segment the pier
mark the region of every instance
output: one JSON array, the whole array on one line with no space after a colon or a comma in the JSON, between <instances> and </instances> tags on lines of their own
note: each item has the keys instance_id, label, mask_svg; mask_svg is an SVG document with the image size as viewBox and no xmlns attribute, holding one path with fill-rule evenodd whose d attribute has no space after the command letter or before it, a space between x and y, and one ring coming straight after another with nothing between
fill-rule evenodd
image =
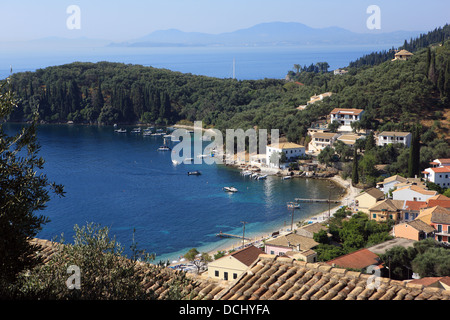
<instances>
[{"instance_id":1,"label":"pier","mask_svg":"<svg viewBox=\"0 0 450 320\"><path fill-rule=\"evenodd\" d=\"M228 238L236 238L241 239L244 237L237 235L229 234L221 232L217 233L219 234L216 234L217 237ZM248 238L244 238L244 240L252 240Z\"/></svg>"},{"instance_id":2,"label":"pier","mask_svg":"<svg viewBox=\"0 0 450 320\"><path fill-rule=\"evenodd\" d=\"M333 203L338 204L336 203L341 203L341 200L323 199L310 199L296 198L295 201L297 202L310 203L314 202L327 203Z\"/></svg>"}]
</instances>

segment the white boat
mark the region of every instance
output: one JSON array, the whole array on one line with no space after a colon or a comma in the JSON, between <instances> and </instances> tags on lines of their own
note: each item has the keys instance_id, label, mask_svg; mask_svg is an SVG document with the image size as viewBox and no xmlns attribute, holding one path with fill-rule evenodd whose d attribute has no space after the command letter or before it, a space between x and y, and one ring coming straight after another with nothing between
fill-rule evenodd
<instances>
[{"instance_id":1,"label":"white boat","mask_svg":"<svg viewBox=\"0 0 450 320\"><path fill-rule=\"evenodd\" d=\"M185 164L187 162L191 162L195 159L191 158L185 158L184 160Z\"/></svg>"},{"instance_id":2,"label":"white boat","mask_svg":"<svg viewBox=\"0 0 450 320\"><path fill-rule=\"evenodd\" d=\"M193 172L189 172L186 174L191 175L201 175L201 172L199 171L191 171Z\"/></svg>"},{"instance_id":3,"label":"white boat","mask_svg":"<svg viewBox=\"0 0 450 320\"><path fill-rule=\"evenodd\" d=\"M196 157L200 158L204 158L209 156L207 155L205 155L201 154Z\"/></svg>"},{"instance_id":4,"label":"white boat","mask_svg":"<svg viewBox=\"0 0 450 320\"><path fill-rule=\"evenodd\" d=\"M231 192L234 193L239 191L234 187L223 187L223 190L227 192Z\"/></svg>"},{"instance_id":5,"label":"white boat","mask_svg":"<svg viewBox=\"0 0 450 320\"><path fill-rule=\"evenodd\" d=\"M298 203L293 202L289 202L287 205L288 208L293 209L300 209L300 204Z\"/></svg>"},{"instance_id":6,"label":"white boat","mask_svg":"<svg viewBox=\"0 0 450 320\"><path fill-rule=\"evenodd\" d=\"M171 148L167 146L163 145L165 146L161 146L156 150L161 151L171 151Z\"/></svg>"},{"instance_id":7,"label":"white boat","mask_svg":"<svg viewBox=\"0 0 450 320\"><path fill-rule=\"evenodd\" d=\"M172 160L172 163L175 165L177 165L181 163L176 160Z\"/></svg>"},{"instance_id":8,"label":"white boat","mask_svg":"<svg viewBox=\"0 0 450 320\"><path fill-rule=\"evenodd\" d=\"M143 136L151 136L152 135L151 131L144 131Z\"/></svg>"},{"instance_id":9,"label":"white boat","mask_svg":"<svg viewBox=\"0 0 450 320\"><path fill-rule=\"evenodd\" d=\"M267 175L261 175L256 178L259 180L266 179L267 177Z\"/></svg>"},{"instance_id":10,"label":"white boat","mask_svg":"<svg viewBox=\"0 0 450 320\"><path fill-rule=\"evenodd\" d=\"M241 175L245 176L249 176L253 174L252 173L251 171L243 171L242 170Z\"/></svg>"},{"instance_id":11,"label":"white boat","mask_svg":"<svg viewBox=\"0 0 450 320\"><path fill-rule=\"evenodd\" d=\"M130 132L133 133L141 133L141 128L135 128Z\"/></svg>"},{"instance_id":12,"label":"white boat","mask_svg":"<svg viewBox=\"0 0 450 320\"><path fill-rule=\"evenodd\" d=\"M291 179L291 176L285 176L281 179L286 180Z\"/></svg>"},{"instance_id":13,"label":"white boat","mask_svg":"<svg viewBox=\"0 0 450 320\"><path fill-rule=\"evenodd\" d=\"M119 133L125 133L128 131L126 129L120 128L122 129L118 129L114 130L114 132Z\"/></svg>"}]
</instances>

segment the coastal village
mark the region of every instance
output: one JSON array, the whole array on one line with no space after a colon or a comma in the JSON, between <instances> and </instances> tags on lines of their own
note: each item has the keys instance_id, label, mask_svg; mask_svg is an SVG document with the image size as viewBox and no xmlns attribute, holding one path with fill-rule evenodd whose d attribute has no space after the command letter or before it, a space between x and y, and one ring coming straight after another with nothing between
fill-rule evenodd
<instances>
[{"instance_id":1,"label":"coastal village","mask_svg":"<svg viewBox=\"0 0 450 320\"><path fill-rule=\"evenodd\" d=\"M431 183L445 190L450 186L450 159L430 159L429 167L423 171L421 176L409 177L384 175L384 179L372 187L366 188L354 185L350 177L342 178L338 165L330 166L318 160L320 153L326 148L341 143L354 149L358 140L364 140L372 134L377 146L400 144L411 149L412 133L394 131L372 132L360 130L354 125L362 119L365 109L334 108L327 117L312 124L308 131L308 144L304 146L282 139L276 144L268 144L264 154L247 154L243 157L236 157L234 165L241 170L242 175L256 178L274 175L283 179L310 178L328 179L345 190L343 194L335 194L329 199L316 199L329 204L328 210L312 217L304 217L269 234L252 239L237 235L218 234L236 238L236 245L206 254L198 253L190 258L186 256L177 261L173 261L160 272L165 275L156 281L149 278L144 285L157 293L160 299L166 298L174 273L185 272L195 283L189 297L198 300L368 300L450 300L450 275L425 277L410 270L406 280L397 280L391 277L390 265L381 260L380 256L395 248L413 248L415 243L427 239L432 239L445 248L449 245L450 229L450 198L426 187ZM319 245L317 234L331 240L330 227L335 215L344 213L346 222L354 216L366 215L368 220L377 223L392 223L388 240L341 255L327 261L320 261L317 249ZM311 97L306 105L300 105L298 109L303 110L332 96L333 92L325 92ZM393 60L406 60L413 55L402 49ZM53 244L38 239L45 248L45 256L51 256ZM286 204L301 213L301 198L299 201ZM345 74L345 70L335 70L334 76ZM146 265L141 264L141 271L145 273Z\"/></svg>"},{"instance_id":2,"label":"coastal village","mask_svg":"<svg viewBox=\"0 0 450 320\"><path fill-rule=\"evenodd\" d=\"M308 130L310 138L307 147L282 139L278 144L266 145L266 154L248 154L244 157L237 158L234 164L242 170L243 175L249 175L256 178L277 175L283 178L327 178L338 184L345 190L345 194L335 195L339 200L321 199L335 207L313 217L309 217L260 238L248 239L242 236L241 243L228 250L219 251L220 255L213 261L205 262L200 278L225 288L213 298L246 300L271 299L363 299L399 300L405 299L448 299L450 295L450 274L438 277L424 277L411 271L405 281L391 280L389 266L380 260L380 256L395 247L412 248L416 242L431 238L444 247L449 247L450 225L450 198L426 187L431 183L445 190L450 186L450 159L432 159L420 177L409 178L398 175L386 176L373 187L363 188L353 185L350 178L343 179L336 168L330 168L317 160L322 150L341 142L353 149L358 140L365 139L372 133L377 146L399 144L411 149L412 133L395 131L372 132L354 129L364 114L364 109L334 108L326 119L313 124ZM392 222L389 240L342 255L325 262L319 262L316 250L319 244L314 236L323 231L329 238L329 223L335 213L343 210L347 212L347 220L354 215L365 214L371 222ZM382 289L369 286L358 288L355 282L369 279L375 270L381 275ZM311 96L306 105L300 105L298 109L303 110L331 96L332 92ZM287 275L311 273L311 277L301 285L294 285ZM393 61L408 59L413 55L405 50L397 52ZM346 277L352 284L352 290L342 283ZM301 203L290 203L291 208L301 208ZM335 76L345 74L345 70L335 70ZM280 163L272 159L283 159Z\"/></svg>"},{"instance_id":3,"label":"coastal village","mask_svg":"<svg viewBox=\"0 0 450 320\"><path fill-rule=\"evenodd\" d=\"M232 163L245 179L326 179L343 191L335 192L331 188L326 199L294 199L285 206L292 211L292 220L271 233L252 237L246 236L244 223L242 236L219 232L216 236L233 238L234 243L210 252L198 252L195 248L173 261L161 262L157 265L138 260L134 261L138 275L142 278L141 286L160 300L173 298L173 286L184 283L176 298L180 300L432 300L450 300L450 266L433 261L437 266L423 266L419 272L411 267L412 254L419 255L433 249L449 250L450 222L450 158L429 159L429 166L415 176L389 175L381 162L374 165L379 175L376 182L368 183L355 182L353 175L345 171L344 158L350 167L357 154L338 154L338 148L357 149L368 141L373 141L376 148L394 145L409 149L414 148L414 132L390 130L382 131L362 129L359 125L367 111L364 106L349 109L344 106L334 109L327 115L311 123L301 144L292 142L285 136L256 153L236 155ZM60 245L52 241L33 238L32 243L43 248L35 254L43 259L43 264L49 264L60 249ZM334 92L317 92L302 104L295 107L298 111L309 110L334 96ZM302 216L302 205L306 202L321 202L328 205L328 209L312 216ZM410 59L414 54L401 49L389 63L401 63ZM345 76L349 71L337 68L333 73L334 77ZM434 272L439 266L441 274L437 276Z\"/></svg>"}]
</instances>

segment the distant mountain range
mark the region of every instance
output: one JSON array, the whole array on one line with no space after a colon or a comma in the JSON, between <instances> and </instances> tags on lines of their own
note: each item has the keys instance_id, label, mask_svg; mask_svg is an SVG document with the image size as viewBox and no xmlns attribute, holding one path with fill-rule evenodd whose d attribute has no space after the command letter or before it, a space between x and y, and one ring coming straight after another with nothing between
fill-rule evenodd
<instances>
[{"instance_id":1,"label":"distant mountain range","mask_svg":"<svg viewBox=\"0 0 450 320\"><path fill-rule=\"evenodd\" d=\"M412 37L416 37L424 31L400 31L388 33L375 32L361 33L355 33L339 27L313 28L300 23L275 22L258 24L252 27L231 32L216 34L212 34L196 32L184 32L176 29L162 30L153 32L143 37L125 42L108 44L108 46L119 47L142 47L173 46L255 46L310 45L350 45L403 44L404 40Z\"/></svg>"}]
</instances>

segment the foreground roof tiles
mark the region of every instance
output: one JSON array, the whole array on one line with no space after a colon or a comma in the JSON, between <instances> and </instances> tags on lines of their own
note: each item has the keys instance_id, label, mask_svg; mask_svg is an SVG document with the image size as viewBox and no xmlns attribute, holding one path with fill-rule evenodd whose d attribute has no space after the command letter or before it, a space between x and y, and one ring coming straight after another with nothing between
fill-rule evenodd
<instances>
[{"instance_id":1,"label":"foreground roof tiles","mask_svg":"<svg viewBox=\"0 0 450 320\"><path fill-rule=\"evenodd\" d=\"M218 300L450 300L450 290L444 290L436 288L429 288L416 284L411 284L386 278L378 278L379 282L376 286L371 286L371 275L339 268L334 268L326 264L314 263L307 263L284 257L279 257L272 255L260 255L259 260L232 285L217 296Z\"/></svg>"},{"instance_id":2,"label":"foreground roof tiles","mask_svg":"<svg viewBox=\"0 0 450 320\"><path fill-rule=\"evenodd\" d=\"M290 258L271 255L261 254L256 262L234 282L225 288L216 282L194 277L192 282L185 287L183 300L450 300L450 290L426 287L422 284L410 283L382 278L378 278L379 282L377 286L369 286L371 275L330 266L324 263L307 263ZM144 275L142 285L146 288L154 291L158 299L166 299L172 283L178 273L171 269L161 268L155 273L154 266L139 262L136 268L138 272ZM57 251L59 245L48 241L35 239L32 243L41 245L42 249L39 253L47 263Z\"/></svg>"}]
</instances>

